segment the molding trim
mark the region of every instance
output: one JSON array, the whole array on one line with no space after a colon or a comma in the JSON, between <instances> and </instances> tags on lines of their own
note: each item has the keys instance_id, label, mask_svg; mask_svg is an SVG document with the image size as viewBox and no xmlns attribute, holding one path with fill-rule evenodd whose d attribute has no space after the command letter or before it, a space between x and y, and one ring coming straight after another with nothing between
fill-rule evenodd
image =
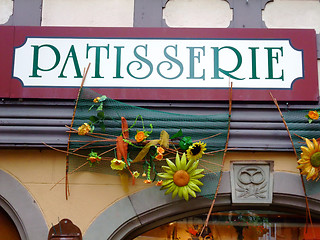
<instances>
[{"instance_id":1,"label":"molding trim","mask_svg":"<svg viewBox=\"0 0 320 240\"><path fill-rule=\"evenodd\" d=\"M27 1L23 0L14 0L13 3L13 13L10 17L8 21L3 25L16 26L41 26L42 12L42 0L30 0Z\"/></svg>"},{"instance_id":2,"label":"molding trim","mask_svg":"<svg viewBox=\"0 0 320 240\"><path fill-rule=\"evenodd\" d=\"M202 197L198 197L187 202L184 200L171 199L171 196L165 195L156 187L151 187L124 198L118 201L101 213L93 222L84 235L84 240L102 240L131 239L146 231L171 221L194 215L206 213L210 207L212 200ZM232 205L231 201L230 176L230 172L224 172L218 194L215 204L214 211L221 211L241 209L262 209L278 211L285 209L289 212L305 213L305 200L300 175L282 172L274 172L274 180L273 201L271 205L264 205L264 206L244 204L238 205ZM309 198L309 205L314 217L320 217L320 211L319 207L320 199L320 194L315 197Z\"/></svg>"},{"instance_id":3,"label":"molding trim","mask_svg":"<svg viewBox=\"0 0 320 240\"><path fill-rule=\"evenodd\" d=\"M262 19L262 11L265 7L267 3L274 1L272 0L226 0L229 4L231 9L233 9L233 19L230 23L229 28L266 28L266 26L263 20Z\"/></svg>"},{"instance_id":4,"label":"molding trim","mask_svg":"<svg viewBox=\"0 0 320 240\"><path fill-rule=\"evenodd\" d=\"M134 13L133 26L136 27L168 27L164 19L163 18L163 10L169 0L134 0Z\"/></svg>"},{"instance_id":5,"label":"molding trim","mask_svg":"<svg viewBox=\"0 0 320 240\"><path fill-rule=\"evenodd\" d=\"M15 224L22 240L42 240L47 238L48 228L45 221L41 211L35 201L25 187L19 182L10 175L2 170L0 170L0 205L8 214L11 218Z\"/></svg>"}]
</instances>

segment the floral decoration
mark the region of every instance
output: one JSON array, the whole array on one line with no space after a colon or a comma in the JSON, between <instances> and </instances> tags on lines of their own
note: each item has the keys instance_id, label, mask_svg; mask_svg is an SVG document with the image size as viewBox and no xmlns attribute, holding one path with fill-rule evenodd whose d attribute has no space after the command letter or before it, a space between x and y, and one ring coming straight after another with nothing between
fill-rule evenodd
<instances>
[{"instance_id":1,"label":"floral decoration","mask_svg":"<svg viewBox=\"0 0 320 240\"><path fill-rule=\"evenodd\" d=\"M89 109L90 114L88 120L84 123L76 130L70 127L71 132L76 133L81 136L89 134L93 141L87 141L77 140L78 143L83 142L82 146L78 147L75 151L79 150L86 151L92 149L90 153L82 156L86 158L88 163L91 167L103 160L110 161L110 168L116 171L120 177L122 185L127 192L128 176L132 176L132 184L134 184L137 178L142 177L144 183L148 184L153 183L157 186L161 186L161 190L166 190L165 194L171 193L174 199L177 195L188 201L190 196L196 197L196 192L201 192L200 188L203 184L199 179L205 175L201 173L205 170L203 169L198 169L199 161L205 152L207 144L200 141L194 142L190 136L184 136L180 128L178 132L171 135L164 129L157 129L158 137L153 132L153 125L149 124L145 127L143 116L138 114L133 123L131 116L128 122L124 116L116 115L108 115L109 103L110 99L103 95L90 100L92 104ZM121 129L118 134L114 134L115 127L109 132L106 125L111 119ZM175 163L171 162L170 157L175 157ZM162 168L166 172L157 173ZM119 120L115 116L121 117L121 126ZM99 155L95 150L99 146ZM134 129L135 135L130 136ZM103 147L110 148L104 151ZM167 157L166 162L161 161ZM166 163L168 166L161 166ZM129 127L127 122L131 123Z\"/></svg>"},{"instance_id":2,"label":"floral decoration","mask_svg":"<svg viewBox=\"0 0 320 240\"><path fill-rule=\"evenodd\" d=\"M110 165L113 170L123 170L125 167L125 162L121 160L119 160L115 158L111 161L111 165Z\"/></svg>"},{"instance_id":3,"label":"floral decoration","mask_svg":"<svg viewBox=\"0 0 320 240\"><path fill-rule=\"evenodd\" d=\"M163 182L161 190L166 189L165 195L166 194L172 193L172 198L175 198L177 194L180 198L184 198L187 202L189 199L189 193L192 197L196 197L196 192L201 192L201 189L198 187L204 184L198 180L204 176L202 173L205 169L197 169L200 160L196 161L194 159L187 161L185 152L182 156L181 159L177 151L175 164L168 159L166 159L168 166L162 166L163 170L165 170L165 173L158 173L158 176L165 179Z\"/></svg>"},{"instance_id":4,"label":"floral decoration","mask_svg":"<svg viewBox=\"0 0 320 240\"><path fill-rule=\"evenodd\" d=\"M99 156L98 156L97 152L95 152L92 150L90 154L88 156L87 160L89 161L89 165L92 167L95 163L99 163L101 161L101 157Z\"/></svg>"},{"instance_id":5,"label":"floral decoration","mask_svg":"<svg viewBox=\"0 0 320 240\"><path fill-rule=\"evenodd\" d=\"M309 123L310 123L315 120L318 120L319 118L319 112L315 110L310 110L307 115L304 116L308 119Z\"/></svg>"},{"instance_id":6,"label":"floral decoration","mask_svg":"<svg viewBox=\"0 0 320 240\"><path fill-rule=\"evenodd\" d=\"M313 180L319 179L320 161L320 148L319 144L317 140L313 138L311 143L309 139L305 138L305 143L306 141L307 146L301 146L302 154L301 152L301 157L298 161L298 165L299 164L297 168L301 170L301 175L306 175L306 179L308 180L312 179Z\"/></svg>"},{"instance_id":7,"label":"floral decoration","mask_svg":"<svg viewBox=\"0 0 320 240\"><path fill-rule=\"evenodd\" d=\"M187 151L187 158L190 160L197 160L201 158L203 154L206 149L206 144L199 141L200 142L193 143L192 146L189 147Z\"/></svg>"},{"instance_id":8,"label":"floral decoration","mask_svg":"<svg viewBox=\"0 0 320 240\"><path fill-rule=\"evenodd\" d=\"M139 177L140 173L138 171L134 171L133 174L134 177L137 178Z\"/></svg>"},{"instance_id":9,"label":"floral decoration","mask_svg":"<svg viewBox=\"0 0 320 240\"><path fill-rule=\"evenodd\" d=\"M85 135L91 131L91 128L89 124L87 123L85 123L78 128L78 135Z\"/></svg>"},{"instance_id":10,"label":"floral decoration","mask_svg":"<svg viewBox=\"0 0 320 240\"><path fill-rule=\"evenodd\" d=\"M100 97L96 97L93 101L94 103L98 103L99 102L101 98Z\"/></svg>"},{"instance_id":11,"label":"floral decoration","mask_svg":"<svg viewBox=\"0 0 320 240\"><path fill-rule=\"evenodd\" d=\"M135 134L135 139L138 143L143 141L148 137L145 133L144 131L138 131L136 135Z\"/></svg>"}]
</instances>

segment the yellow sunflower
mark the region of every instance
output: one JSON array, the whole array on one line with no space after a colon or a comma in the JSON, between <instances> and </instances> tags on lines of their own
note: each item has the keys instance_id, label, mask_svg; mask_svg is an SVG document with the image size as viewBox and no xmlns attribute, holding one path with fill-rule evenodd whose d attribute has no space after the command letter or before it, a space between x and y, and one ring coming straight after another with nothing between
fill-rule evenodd
<instances>
[{"instance_id":1,"label":"yellow sunflower","mask_svg":"<svg viewBox=\"0 0 320 240\"><path fill-rule=\"evenodd\" d=\"M203 154L206 149L206 144L200 141L195 143L194 143L188 148L186 152L187 152L187 158L190 160L197 160L201 158Z\"/></svg>"},{"instance_id":2,"label":"yellow sunflower","mask_svg":"<svg viewBox=\"0 0 320 240\"><path fill-rule=\"evenodd\" d=\"M301 146L302 153L301 154L301 158L298 160L299 166L296 168L301 169L301 173L302 175L306 175L306 179L308 180L313 179L311 180L319 179L320 161L320 147L318 142L313 137L312 142L308 139L307 138L305 139L307 146Z\"/></svg>"},{"instance_id":3,"label":"yellow sunflower","mask_svg":"<svg viewBox=\"0 0 320 240\"><path fill-rule=\"evenodd\" d=\"M166 159L168 166L162 166L166 173L158 173L158 176L165 179L162 184L161 190L167 189L166 194L172 193L172 198L175 198L177 194L181 198L183 197L187 202L189 199L189 193L192 197L196 197L196 192L202 192L198 186L202 186L203 185L202 181L197 180L205 176L201 174L205 169L197 169L198 165L199 165L199 161L191 160L187 161L185 152L180 160L179 154L177 152L175 164L168 159Z\"/></svg>"}]
</instances>

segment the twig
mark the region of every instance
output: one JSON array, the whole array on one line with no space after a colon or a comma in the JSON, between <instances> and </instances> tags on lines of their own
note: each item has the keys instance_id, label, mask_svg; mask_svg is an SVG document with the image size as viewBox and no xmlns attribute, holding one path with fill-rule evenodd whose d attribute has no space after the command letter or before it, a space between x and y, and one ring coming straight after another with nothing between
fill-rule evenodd
<instances>
[{"instance_id":1,"label":"twig","mask_svg":"<svg viewBox=\"0 0 320 240\"><path fill-rule=\"evenodd\" d=\"M224 153L222 161L222 165L224 166L226 155L226 151L227 153L229 139L230 133L231 112L232 106L232 81L231 83L229 95L229 107L228 126L228 130L226 142ZM202 236L202 234L205 229L208 225L210 217L214 207L216 199L219 189L222 177L223 169L221 167L219 179L216 191L214 197L214 198L210 207L205 223L200 233L200 236Z\"/></svg>"},{"instance_id":2,"label":"twig","mask_svg":"<svg viewBox=\"0 0 320 240\"><path fill-rule=\"evenodd\" d=\"M212 135L208 137L200 139L193 141L194 142L201 141L215 137L222 134L223 133L217 133L219 134Z\"/></svg>"},{"instance_id":3,"label":"twig","mask_svg":"<svg viewBox=\"0 0 320 240\"><path fill-rule=\"evenodd\" d=\"M68 195L70 195L70 193L68 184L68 180L69 162L69 153L70 143L71 133L69 133L68 140L67 148L66 163L66 175L65 180L66 178L65 184L65 188L66 200L68 200ZM84 69L84 72L80 88L79 89L78 94L75 105L74 109L71 123L71 127L73 126L75 115L79 99L80 95L81 92L87 75L88 71L90 67L90 63L89 62L87 69Z\"/></svg>"},{"instance_id":4,"label":"twig","mask_svg":"<svg viewBox=\"0 0 320 240\"><path fill-rule=\"evenodd\" d=\"M299 169L300 175L301 180L305 196L306 208L306 225L309 217L309 219L313 233L313 237L315 237L315 233L314 231L312 219L307 196L305 185L303 178L303 175L300 173L302 172L301 169ZM293 149L295 155L297 160L299 159L291 135L287 124L282 113L277 101L273 96L271 92L270 91L270 95L276 106L278 110L284 124L290 139Z\"/></svg>"},{"instance_id":5,"label":"twig","mask_svg":"<svg viewBox=\"0 0 320 240\"><path fill-rule=\"evenodd\" d=\"M87 163L88 165L88 161L87 161L81 165L72 171L73 172L68 173L69 175L80 169L82 167L86 165ZM62 178L51 187L50 190L51 190L63 180L67 177L64 177Z\"/></svg>"}]
</instances>

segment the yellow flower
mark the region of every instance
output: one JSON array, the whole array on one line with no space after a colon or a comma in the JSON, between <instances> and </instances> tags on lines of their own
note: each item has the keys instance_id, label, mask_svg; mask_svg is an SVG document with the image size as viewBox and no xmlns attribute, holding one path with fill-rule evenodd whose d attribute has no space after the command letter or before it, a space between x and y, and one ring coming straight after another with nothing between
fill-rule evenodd
<instances>
[{"instance_id":1,"label":"yellow flower","mask_svg":"<svg viewBox=\"0 0 320 240\"><path fill-rule=\"evenodd\" d=\"M189 193L192 197L196 197L196 192L202 192L198 186L202 186L204 184L198 180L204 176L202 173L205 169L197 169L199 164L199 160L197 161L193 160L187 161L185 153L183 155L180 160L179 154L177 152L175 164L168 159L166 159L168 166L162 166L166 173L158 173L158 176L165 179L162 184L161 190L167 189L166 194L172 193L172 198L175 198L177 194L181 198L183 197L187 202L189 199Z\"/></svg>"},{"instance_id":2,"label":"yellow flower","mask_svg":"<svg viewBox=\"0 0 320 240\"><path fill-rule=\"evenodd\" d=\"M78 130L78 135L85 135L92 130L91 129L91 128L89 124L85 123L79 127Z\"/></svg>"},{"instance_id":3,"label":"yellow flower","mask_svg":"<svg viewBox=\"0 0 320 240\"><path fill-rule=\"evenodd\" d=\"M315 120L319 119L319 113L316 111L309 111L308 115L310 119Z\"/></svg>"},{"instance_id":4,"label":"yellow flower","mask_svg":"<svg viewBox=\"0 0 320 240\"><path fill-rule=\"evenodd\" d=\"M111 168L114 170L123 170L123 169L125 166L125 162L121 160L119 160L115 158L111 161Z\"/></svg>"},{"instance_id":5,"label":"yellow flower","mask_svg":"<svg viewBox=\"0 0 320 240\"><path fill-rule=\"evenodd\" d=\"M319 179L320 161L320 147L318 142L313 137L312 142L308 139L306 137L305 142L306 140L307 147L305 146L301 146L302 154L301 152L301 157L298 161L299 164L297 168L301 170L301 175L306 175L306 179L308 180L313 179L311 180Z\"/></svg>"},{"instance_id":6,"label":"yellow flower","mask_svg":"<svg viewBox=\"0 0 320 240\"><path fill-rule=\"evenodd\" d=\"M187 152L187 158L190 160L197 160L201 158L203 154L206 149L206 144L199 141L200 142L193 143L192 146L189 147L186 152Z\"/></svg>"},{"instance_id":7,"label":"yellow flower","mask_svg":"<svg viewBox=\"0 0 320 240\"><path fill-rule=\"evenodd\" d=\"M138 178L140 174L138 171L135 171L132 173L135 178Z\"/></svg>"},{"instance_id":8,"label":"yellow flower","mask_svg":"<svg viewBox=\"0 0 320 240\"><path fill-rule=\"evenodd\" d=\"M96 97L93 101L94 103L98 103L100 99L100 97Z\"/></svg>"},{"instance_id":9,"label":"yellow flower","mask_svg":"<svg viewBox=\"0 0 320 240\"><path fill-rule=\"evenodd\" d=\"M135 138L137 142L142 142L146 137L145 133L143 131L139 131L139 133L138 131L135 137Z\"/></svg>"}]
</instances>

